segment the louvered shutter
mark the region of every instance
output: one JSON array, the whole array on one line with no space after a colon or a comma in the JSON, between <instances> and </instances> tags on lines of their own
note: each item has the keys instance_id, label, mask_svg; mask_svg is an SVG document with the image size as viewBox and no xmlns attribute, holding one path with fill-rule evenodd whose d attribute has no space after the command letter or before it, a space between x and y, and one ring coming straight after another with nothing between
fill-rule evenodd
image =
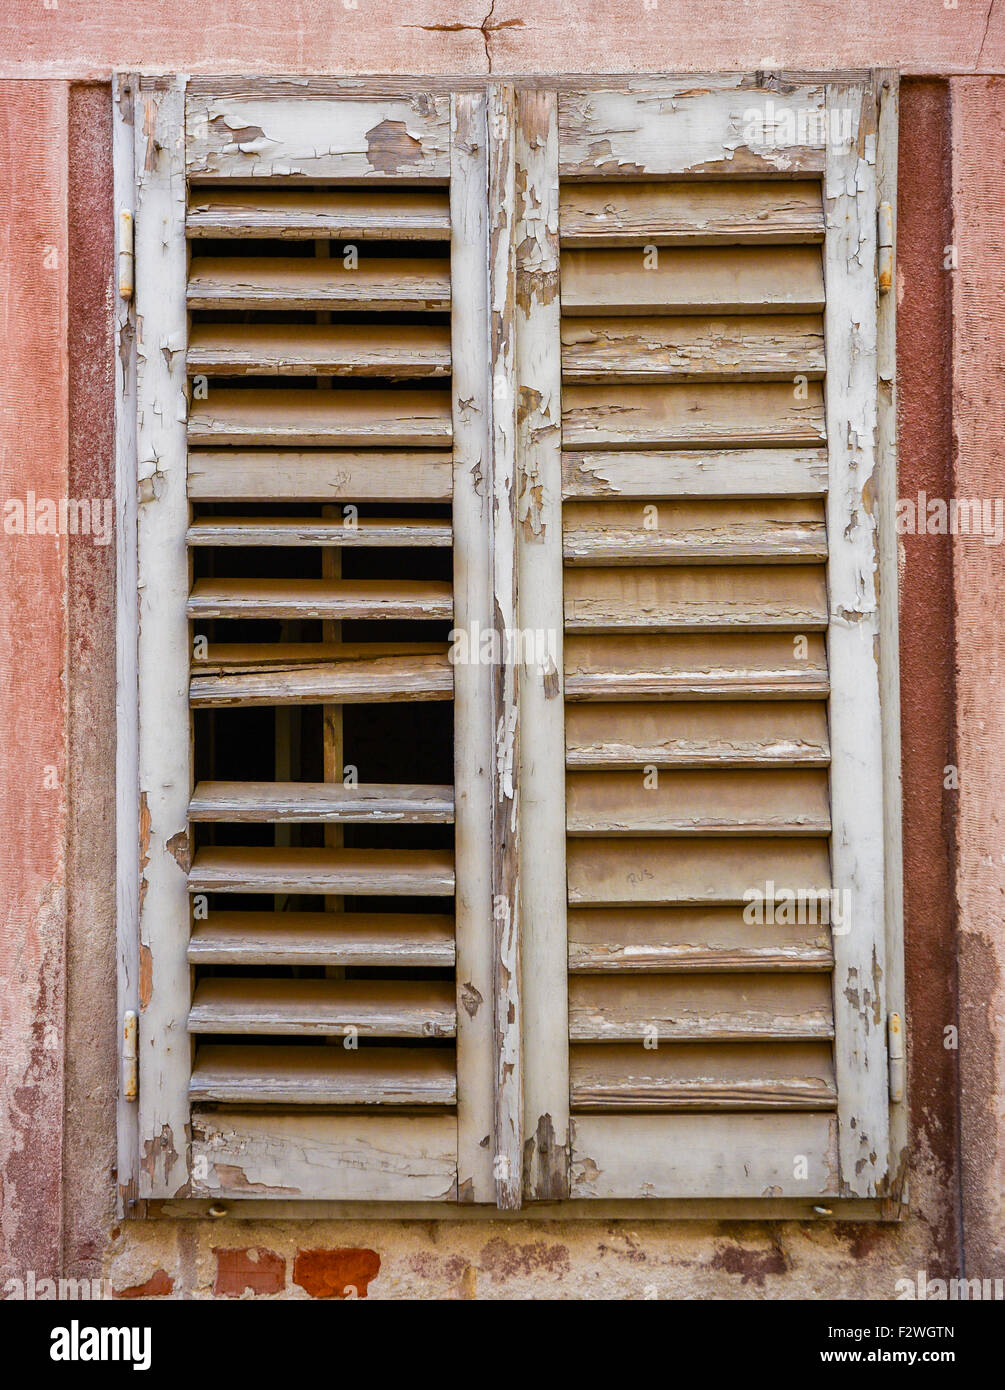
<instances>
[{"instance_id":1,"label":"louvered shutter","mask_svg":"<svg viewBox=\"0 0 1005 1390\"><path fill-rule=\"evenodd\" d=\"M876 497L879 489L877 345L877 106L872 82L794 85L741 79L637 80L620 89L528 96L521 113L525 283L516 333L522 421L521 625L562 627L564 689L543 665L522 674L521 793L526 1196L622 1199L875 1196L885 1191L889 1160L886 1023L887 940L880 662L896 670L895 628L880 635Z\"/></svg>"},{"instance_id":2,"label":"louvered shutter","mask_svg":"<svg viewBox=\"0 0 1005 1390\"><path fill-rule=\"evenodd\" d=\"M280 83L257 97L235 86L140 79L135 108L138 458L140 899L140 1195L493 1201L491 999L490 668L449 661L450 630L492 626L488 499L484 480L488 421L485 95L356 96Z\"/></svg>"}]
</instances>

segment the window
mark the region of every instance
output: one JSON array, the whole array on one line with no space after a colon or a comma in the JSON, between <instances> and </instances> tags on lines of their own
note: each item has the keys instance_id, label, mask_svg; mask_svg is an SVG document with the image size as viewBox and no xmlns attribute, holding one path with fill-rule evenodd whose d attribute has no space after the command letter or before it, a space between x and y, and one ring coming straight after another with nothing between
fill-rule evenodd
<instances>
[{"instance_id":1,"label":"window","mask_svg":"<svg viewBox=\"0 0 1005 1390\"><path fill-rule=\"evenodd\" d=\"M896 82L884 74L820 81L767 75L571 83L119 79L119 205L135 215L135 297L120 307L120 471L126 538L120 561L121 1004L139 1012L139 1100L120 1103L125 1198L287 1199L460 1208L660 1210L723 1201L794 1210L895 1198L903 1110L890 1090L887 1026L900 1015L895 557L886 518L895 490L890 252Z\"/></svg>"}]
</instances>

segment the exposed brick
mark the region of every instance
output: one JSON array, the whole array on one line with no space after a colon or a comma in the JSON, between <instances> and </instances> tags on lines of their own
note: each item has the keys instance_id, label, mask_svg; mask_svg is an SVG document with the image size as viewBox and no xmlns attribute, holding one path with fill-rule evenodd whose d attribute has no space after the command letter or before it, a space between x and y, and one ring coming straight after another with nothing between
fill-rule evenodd
<instances>
[{"instance_id":1,"label":"exposed brick","mask_svg":"<svg viewBox=\"0 0 1005 1390\"><path fill-rule=\"evenodd\" d=\"M362 1248L337 1248L298 1251L294 1264L293 1278L295 1283L306 1290L313 1298L348 1298L350 1288L355 1288L360 1299L368 1297L368 1285L379 1273L381 1262L379 1254L373 1250Z\"/></svg>"},{"instance_id":2,"label":"exposed brick","mask_svg":"<svg viewBox=\"0 0 1005 1390\"><path fill-rule=\"evenodd\" d=\"M157 1269L144 1283L127 1287L121 1290L113 1289L113 1297L119 1299L130 1299L149 1298L167 1296L173 1292L173 1280L164 1269Z\"/></svg>"},{"instance_id":3,"label":"exposed brick","mask_svg":"<svg viewBox=\"0 0 1005 1390\"><path fill-rule=\"evenodd\" d=\"M284 1292L286 1282L286 1260L275 1252L261 1247L247 1248L227 1248L213 1247L217 1262L217 1271L213 1296L240 1298L247 1289L258 1296Z\"/></svg>"}]
</instances>

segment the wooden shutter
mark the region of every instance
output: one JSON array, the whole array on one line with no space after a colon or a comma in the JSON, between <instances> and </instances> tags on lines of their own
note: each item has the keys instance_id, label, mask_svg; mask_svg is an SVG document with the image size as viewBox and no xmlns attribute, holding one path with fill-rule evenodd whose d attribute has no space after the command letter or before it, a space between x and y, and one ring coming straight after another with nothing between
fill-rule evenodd
<instances>
[{"instance_id":1,"label":"wooden shutter","mask_svg":"<svg viewBox=\"0 0 1005 1390\"><path fill-rule=\"evenodd\" d=\"M527 1197L621 1198L871 1197L885 1192L889 1166L885 803L880 665L896 667L895 628L880 631L876 495L890 486L877 457L877 98L871 81L816 84L693 79L634 82L616 90L527 95L521 110L526 270L516 342L522 425L521 625L562 628L561 682L545 666L522 675L522 933L524 970ZM755 889L765 895L765 924L753 924ZM555 752L564 715L564 768Z\"/></svg>"},{"instance_id":2,"label":"wooden shutter","mask_svg":"<svg viewBox=\"0 0 1005 1390\"><path fill-rule=\"evenodd\" d=\"M139 482L140 1195L480 1201L493 1200L491 998L491 672L485 665L450 663L450 630L492 626L487 466L487 156L485 95L342 96L279 83L256 97L236 85L142 80L135 104ZM398 762L439 773L397 780L380 742L398 748Z\"/></svg>"}]
</instances>

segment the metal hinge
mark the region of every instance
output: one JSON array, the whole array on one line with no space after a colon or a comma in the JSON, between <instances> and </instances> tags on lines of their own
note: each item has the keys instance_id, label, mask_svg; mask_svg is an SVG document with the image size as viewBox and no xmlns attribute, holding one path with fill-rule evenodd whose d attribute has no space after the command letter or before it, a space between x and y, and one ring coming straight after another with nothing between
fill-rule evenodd
<instances>
[{"instance_id":1,"label":"metal hinge","mask_svg":"<svg viewBox=\"0 0 1005 1390\"><path fill-rule=\"evenodd\" d=\"M134 292L134 220L132 211L123 208L119 215L118 285L120 297L131 302Z\"/></svg>"},{"instance_id":2,"label":"metal hinge","mask_svg":"<svg viewBox=\"0 0 1005 1390\"><path fill-rule=\"evenodd\" d=\"M901 1014L891 1012L888 1021L889 1092L891 1103L903 1102L904 1097L906 1064L903 1026Z\"/></svg>"},{"instance_id":3,"label":"metal hinge","mask_svg":"<svg viewBox=\"0 0 1005 1390\"><path fill-rule=\"evenodd\" d=\"M138 1016L136 1010L128 1010L124 1013L122 1033L122 1096L126 1101L135 1102L138 1098Z\"/></svg>"},{"instance_id":4,"label":"metal hinge","mask_svg":"<svg viewBox=\"0 0 1005 1390\"><path fill-rule=\"evenodd\" d=\"M893 281L893 210L890 202L881 202L878 211L878 282L880 294L885 294L891 289Z\"/></svg>"}]
</instances>

